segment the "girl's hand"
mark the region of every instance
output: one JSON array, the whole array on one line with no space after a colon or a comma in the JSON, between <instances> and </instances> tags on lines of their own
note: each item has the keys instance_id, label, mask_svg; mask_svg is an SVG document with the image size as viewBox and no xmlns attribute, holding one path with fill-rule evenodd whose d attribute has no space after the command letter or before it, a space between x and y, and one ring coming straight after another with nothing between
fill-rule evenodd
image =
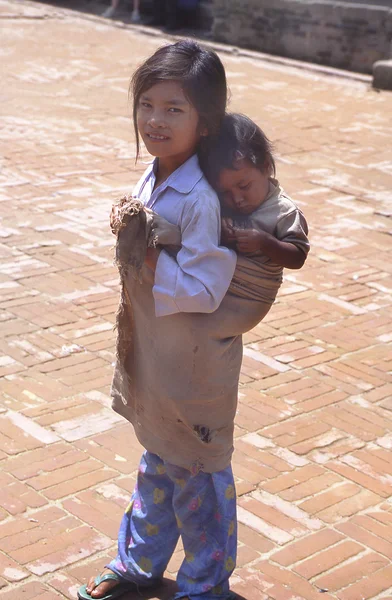
<instances>
[{"instance_id":1,"label":"girl's hand","mask_svg":"<svg viewBox=\"0 0 392 600\"><path fill-rule=\"evenodd\" d=\"M221 243L227 245L233 245L236 241L233 219L224 216L221 220Z\"/></svg>"},{"instance_id":2,"label":"girl's hand","mask_svg":"<svg viewBox=\"0 0 392 600\"><path fill-rule=\"evenodd\" d=\"M151 229L148 241L148 246L154 248L159 245L164 246L181 246L182 239L180 227L171 223L161 216L154 212L146 209L146 212L150 212L152 216L152 222Z\"/></svg>"},{"instance_id":3,"label":"girl's hand","mask_svg":"<svg viewBox=\"0 0 392 600\"><path fill-rule=\"evenodd\" d=\"M237 249L239 253L244 254L251 254L261 250L267 241L270 235L265 232L254 229L235 229L235 238L237 245Z\"/></svg>"}]
</instances>

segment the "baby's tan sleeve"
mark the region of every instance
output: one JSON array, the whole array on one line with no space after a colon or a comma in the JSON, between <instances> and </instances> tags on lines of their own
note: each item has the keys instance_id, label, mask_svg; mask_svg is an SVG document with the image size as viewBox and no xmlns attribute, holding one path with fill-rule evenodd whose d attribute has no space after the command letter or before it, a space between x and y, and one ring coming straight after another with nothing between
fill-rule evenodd
<instances>
[{"instance_id":1,"label":"baby's tan sleeve","mask_svg":"<svg viewBox=\"0 0 392 600\"><path fill-rule=\"evenodd\" d=\"M302 212L297 207L296 209L281 217L278 222L276 228L275 235L279 240L291 243L302 250L307 255L310 249L310 246L308 238L308 226L305 218Z\"/></svg>"}]
</instances>

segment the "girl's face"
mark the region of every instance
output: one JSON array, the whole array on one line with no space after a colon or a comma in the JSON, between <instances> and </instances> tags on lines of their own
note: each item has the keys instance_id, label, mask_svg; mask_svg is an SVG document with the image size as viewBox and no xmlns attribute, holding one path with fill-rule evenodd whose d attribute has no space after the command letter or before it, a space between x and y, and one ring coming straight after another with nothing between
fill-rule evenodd
<instances>
[{"instance_id":1,"label":"girl's face","mask_svg":"<svg viewBox=\"0 0 392 600\"><path fill-rule=\"evenodd\" d=\"M150 154L161 159L159 163L166 162L173 171L194 154L200 138L198 113L185 96L180 84L175 81L164 81L153 86L141 95L137 108L137 127L147 149Z\"/></svg>"},{"instance_id":2,"label":"girl's face","mask_svg":"<svg viewBox=\"0 0 392 600\"><path fill-rule=\"evenodd\" d=\"M232 211L247 215L255 211L264 201L268 195L269 187L269 176L268 169L261 171L249 161L242 159L237 161L234 169L223 169L219 175L218 186L218 191L223 204Z\"/></svg>"}]
</instances>

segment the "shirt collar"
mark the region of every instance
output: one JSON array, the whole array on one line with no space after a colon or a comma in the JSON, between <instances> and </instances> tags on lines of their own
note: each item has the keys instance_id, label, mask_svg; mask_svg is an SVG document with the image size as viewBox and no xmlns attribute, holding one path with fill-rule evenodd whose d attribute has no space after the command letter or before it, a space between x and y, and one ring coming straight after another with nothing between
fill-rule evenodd
<instances>
[{"instance_id":1,"label":"shirt collar","mask_svg":"<svg viewBox=\"0 0 392 600\"><path fill-rule=\"evenodd\" d=\"M178 192L184 194L189 194L203 176L203 173L199 165L198 156L194 154L170 175L163 184L163 187L170 187L174 189ZM157 159L155 159L153 164L151 167L151 173L153 173L157 163Z\"/></svg>"},{"instance_id":2,"label":"shirt collar","mask_svg":"<svg viewBox=\"0 0 392 600\"><path fill-rule=\"evenodd\" d=\"M271 198L273 196L281 193L281 188L278 180L274 178L271 177L269 181L269 190L264 202Z\"/></svg>"}]
</instances>

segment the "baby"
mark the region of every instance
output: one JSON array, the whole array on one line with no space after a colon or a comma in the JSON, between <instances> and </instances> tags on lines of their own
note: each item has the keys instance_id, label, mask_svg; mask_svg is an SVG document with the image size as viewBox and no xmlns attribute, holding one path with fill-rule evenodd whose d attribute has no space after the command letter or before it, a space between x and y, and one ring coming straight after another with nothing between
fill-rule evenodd
<instances>
[{"instance_id":1,"label":"baby","mask_svg":"<svg viewBox=\"0 0 392 600\"><path fill-rule=\"evenodd\" d=\"M218 137L209 146L201 162L210 183L219 193L222 209L222 243L235 249L239 255L236 272L229 291L234 292L237 285L244 288L243 277L239 275L253 266L252 272L259 280L259 291L263 301L273 301L281 283L283 268L298 269L302 267L309 251L308 228L304 215L282 189L275 177L275 163L272 153L271 144L266 136L252 120L242 114L227 114ZM247 259L241 261L241 255Z\"/></svg>"}]
</instances>

